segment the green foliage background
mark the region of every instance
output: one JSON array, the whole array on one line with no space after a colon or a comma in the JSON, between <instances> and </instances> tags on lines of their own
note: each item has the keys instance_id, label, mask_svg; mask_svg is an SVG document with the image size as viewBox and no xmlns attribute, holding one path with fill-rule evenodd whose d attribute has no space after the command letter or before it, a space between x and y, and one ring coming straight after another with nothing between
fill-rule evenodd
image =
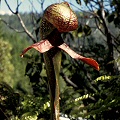
<instances>
[{"instance_id":1,"label":"green foliage background","mask_svg":"<svg viewBox=\"0 0 120 120\"><path fill-rule=\"evenodd\" d=\"M13 84L12 77L11 77L13 73L14 69L14 67L12 63L11 62L12 57L10 53L10 52L12 48L10 44L8 43L10 42L3 41L1 37L0 42L0 49L1 47L0 52L0 62L1 60L0 65L0 80L6 81L7 82L8 80L10 84L11 82L11 86Z\"/></svg>"},{"instance_id":2,"label":"green foliage background","mask_svg":"<svg viewBox=\"0 0 120 120\"><path fill-rule=\"evenodd\" d=\"M117 55L118 55L118 51L114 48L115 57L116 59L108 63L109 53L109 49L105 40L105 36L101 34L101 32L90 27L95 25L94 20L90 19L88 25L85 24L85 16L89 16L89 14L84 14L78 11L76 13L78 17L80 23L79 28L75 31L67 33L61 34L65 42L70 45L70 47L79 53L85 56L93 58L99 62L100 66L100 72L97 71L83 63L72 59L64 53L62 53L62 63L60 75L60 102L61 116L66 116L71 119L77 119L80 117L92 120L109 120L120 119L120 96L119 98L120 90L120 79L119 70L115 73L111 75L111 69L107 69L109 64L114 64L115 68L117 63L119 63L120 59ZM25 33L16 33L1 22L0 23L0 117L4 120L42 120L48 120L50 116L50 105L48 88L44 62L43 61L43 56L36 51L32 49L24 58L20 58L19 54L20 55L23 49L32 44L32 42ZM119 29L119 22L118 8L116 7L114 12L110 13L106 17L108 21L107 23L110 29L114 35L118 35L120 30ZM22 29L20 25L16 16L5 15L0 17L6 20L13 27ZM21 15L28 29L32 30L31 14L25 13ZM112 6L116 5L115 1L113 1ZM120 39L118 36L117 42L119 43ZM89 4L89 1L84 1L88 4ZM80 4L80 0L76 1ZM98 16L100 12L98 9ZM117 46L119 50L120 46Z\"/></svg>"}]
</instances>

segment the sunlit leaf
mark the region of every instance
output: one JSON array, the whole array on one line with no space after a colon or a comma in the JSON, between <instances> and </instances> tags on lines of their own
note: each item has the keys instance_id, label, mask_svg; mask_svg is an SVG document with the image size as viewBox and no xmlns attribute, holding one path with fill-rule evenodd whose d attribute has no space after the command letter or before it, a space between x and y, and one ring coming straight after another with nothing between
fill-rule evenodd
<instances>
[{"instance_id":1,"label":"sunlit leaf","mask_svg":"<svg viewBox=\"0 0 120 120\"><path fill-rule=\"evenodd\" d=\"M109 76L106 75L102 76L101 76L96 79L95 82L100 81L106 82L112 80L116 78L120 78L120 75L113 76Z\"/></svg>"},{"instance_id":2,"label":"sunlit leaf","mask_svg":"<svg viewBox=\"0 0 120 120\"><path fill-rule=\"evenodd\" d=\"M24 113L21 118L21 120L37 120L38 116L37 118L37 113L29 112L25 113Z\"/></svg>"}]
</instances>

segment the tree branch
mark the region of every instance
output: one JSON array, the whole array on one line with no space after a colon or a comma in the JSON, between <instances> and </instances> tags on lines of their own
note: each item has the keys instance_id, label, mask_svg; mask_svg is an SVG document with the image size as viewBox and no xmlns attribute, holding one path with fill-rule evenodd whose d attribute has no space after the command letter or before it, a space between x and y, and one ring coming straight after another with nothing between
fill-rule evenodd
<instances>
[{"instance_id":1,"label":"tree branch","mask_svg":"<svg viewBox=\"0 0 120 120\"><path fill-rule=\"evenodd\" d=\"M32 39L35 44L36 42L36 40L33 35L29 32L24 23L19 13L16 14L21 24L21 25L23 28L26 34Z\"/></svg>"},{"instance_id":2,"label":"tree branch","mask_svg":"<svg viewBox=\"0 0 120 120\"><path fill-rule=\"evenodd\" d=\"M60 74L65 81L75 88L79 87L71 81L61 70Z\"/></svg>"},{"instance_id":3,"label":"tree branch","mask_svg":"<svg viewBox=\"0 0 120 120\"><path fill-rule=\"evenodd\" d=\"M7 1L8 0L5 0L5 2L10 11L14 14L15 14L17 13L13 11L9 5Z\"/></svg>"},{"instance_id":4,"label":"tree branch","mask_svg":"<svg viewBox=\"0 0 120 120\"><path fill-rule=\"evenodd\" d=\"M25 32L26 31L21 31L12 27L11 25L1 18L0 17L0 21L1 21L7 25L8 27L16 32L21 33Z\"/></svg>"},{"instance_id":5,"label":"tree branch","mask_svg":"<svg viewBox=\"0 0 120 120\"><path fill-rule=\"evenodd\" d=\"M31 38L34 43L36 43L36 40L33 35L29 32L24 23L18 11L18 9L21 4L21 1L19 4L18 0L17 1L17 5L15 13L11 8L7 1L8 0L5 0L5 2L10 11L17 16L23 29L24 29L24 32ZM5 23L11 28L16 31L19 31L10 26L7 22L3 21Z\"/></svg>"}]
</instances>

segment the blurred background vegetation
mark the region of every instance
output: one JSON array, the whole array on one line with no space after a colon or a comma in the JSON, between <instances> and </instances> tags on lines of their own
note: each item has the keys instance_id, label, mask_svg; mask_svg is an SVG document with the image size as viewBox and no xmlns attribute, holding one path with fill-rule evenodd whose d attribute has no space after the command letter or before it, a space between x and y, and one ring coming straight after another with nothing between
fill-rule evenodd
<instances>
[{"instance_id":1,"label":"blurred background vegetation","mask_svg":"<svg viewBox=\"0 0 120 120\"><path fill-rule=\"evenodd\" d=\"M81 6L76 11L79 21L79 28L75 31L67 33L62 34L64 41L73 49L77 52L87 57L95 59L100 65L100 70L99 72L95 70L87 65L79 61L71 59L66 53L62 53L62 62L60 76L60 116L66 117L71 119L69 120L79 120L80 118L92 120L120 120L120 53L120 0L101 1L103 0L83 0L85 1L76 0L76 3ZM47 78L42 54L34 50L29 51L24 58L20 58L20 55L23 49L32 44L34 42L26 34L23 30L19 20L15 14L11 15L0 15L0 119L3 120L49 120L50 115L49 90L47 84ZM41 18L42 13L33 13L32 11L29 13L20 13L21 17L29 31L36 37L36 40L39 40L39 22ZM84 11L80 9L83 2L84 2L88 10ZM10 29L10 25L11 27L22 31L24 32L16 32L12 29ZM105 6L101 3L106 3ZM105 7L108 5L109 3L109 7Z\"/></svg>"}]
</instances>

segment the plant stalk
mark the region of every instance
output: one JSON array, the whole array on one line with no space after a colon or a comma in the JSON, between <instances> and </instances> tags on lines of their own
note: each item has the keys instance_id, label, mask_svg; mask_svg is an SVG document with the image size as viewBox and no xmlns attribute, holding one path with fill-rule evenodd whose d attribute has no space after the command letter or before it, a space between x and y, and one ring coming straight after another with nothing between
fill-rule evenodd
<instances>
[{"instance_id":1,"label":"plant stalk","mask_svg":"<svg viewBox=\"0 0 120 120\"><path fill-rule=\"evenodd\" d=\"M48 80L49 89L50 97L51 113L51 120L59 120L59 75L61 63L61 53L60 49L56 48L54 48L48 51L49 52L44 53L44 59L46 67L46 69Z\"/></svg>"}]
</instances>

